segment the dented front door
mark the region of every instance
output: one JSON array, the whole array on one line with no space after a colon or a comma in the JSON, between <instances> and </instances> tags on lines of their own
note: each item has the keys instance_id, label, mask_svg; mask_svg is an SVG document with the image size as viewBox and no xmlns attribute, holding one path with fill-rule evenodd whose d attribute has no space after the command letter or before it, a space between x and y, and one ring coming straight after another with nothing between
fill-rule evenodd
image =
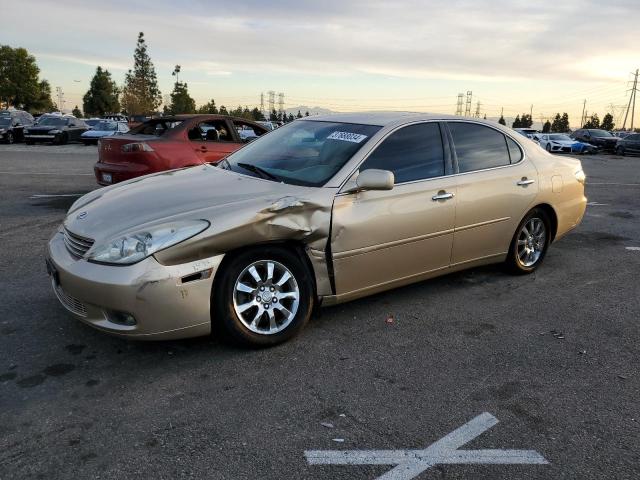
<instances>
[{"instance_id":1,"label":"dented front door","mask_svg":"<svg viewBox=\"0 0 640 480\"><path fill-rule=\"evenodd\" d=\"M450 265L455 215L456 192L455 177L443 177L419 182L397 185L391 191L371 191L338 195L335 199L332 218L331 243L336 294L358 296L418 280L424 274L446 268Z\"/></svg>"}]
</instances>

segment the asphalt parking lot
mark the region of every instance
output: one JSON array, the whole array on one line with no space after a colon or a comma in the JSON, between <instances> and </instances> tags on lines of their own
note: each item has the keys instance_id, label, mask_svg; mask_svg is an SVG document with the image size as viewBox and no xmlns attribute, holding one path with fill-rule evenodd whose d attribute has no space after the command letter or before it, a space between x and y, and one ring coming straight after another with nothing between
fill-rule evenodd
<instances>
[{"instance_id":1,"label":"asphalt parking lot","mask_svg":"<svg viewBox=\"0 0 640 480\"><path fill-rule=\"evenodd\" d=\"M369 452L354 465L313 465L312 458L350 458L308 451L341 450L384 450L407 460L385 478L456 479L637 479L640 475L640 282L640 158L599 155L581 157L587 176L588 211L580 228L552 246L541 269L533 275L513 278L494 266L462 272L320 311L298 339L269 350L239 350L209 338L157 343L134 343L109 337L71 319L52 293L42 257L46 242L76 197L97 187L91 170L96 158L96 147L1 145L0 150L0 256L0 478L307 479L375 479L392 470L393 465L373 465L383 453ZM449 462L429 461L429 453L415 454L484 413L480 428L466 427L448 444L463 450L493 450L486 463L464 465L464 455ZM506 450L533 450L542 461L511 465L498 465Z\"/></svg>"}]
</instances>

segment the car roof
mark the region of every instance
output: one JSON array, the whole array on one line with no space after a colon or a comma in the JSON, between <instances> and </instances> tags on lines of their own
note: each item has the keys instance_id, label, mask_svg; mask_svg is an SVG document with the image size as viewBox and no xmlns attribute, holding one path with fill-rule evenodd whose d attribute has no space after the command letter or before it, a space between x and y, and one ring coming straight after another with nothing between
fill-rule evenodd
<instances>
[{"instance_id":1,"label":"car roof","mask_svg":"<svg viewBox=\"0 0 640 480\"><path fill-rule=\"evenodd\" d=\"M307 121L319 121L362 124L380 126L386 126L401 123L406 123L414 121L435 120L456 120L464 119L464 117L443 114L395 111L375 111L371 112L338 113L303 117L298 120ZM490 125L496 122L483 121ZM473 121L482 121L482 120L474 118Z\"/></svg>"}]
</instances>

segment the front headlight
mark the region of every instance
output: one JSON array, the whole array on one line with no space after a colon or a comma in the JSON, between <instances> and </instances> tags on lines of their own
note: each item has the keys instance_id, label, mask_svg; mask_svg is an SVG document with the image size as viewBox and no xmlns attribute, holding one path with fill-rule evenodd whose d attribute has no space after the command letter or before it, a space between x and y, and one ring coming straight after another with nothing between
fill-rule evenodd
<instances>
[{"instance_id":1,"label":"front headlight","mask_svg":"<svg viewBox=\"0 0 640 480\"><path fill-rule=\"evenodd\" d=\"M574 174L575 177L578 182L584 185L586 182L586 176L583 170L581 169L578 170L574 172Z\"/></svg>"},{"instance_id":2,"label":"front headlight","mask_svg":"<svg viewBox=\"0 0 640 480\"><path fill-rule=\"evenodd\" d=\"M205 230L211 224L204 220L194 220L192 221L180 221L156 226L124 235L102 244L94 246L89 253L88 260L99 263L129 265L140 261L161 250L177 244L194 236Z\"/></svg>"}]
</instances>

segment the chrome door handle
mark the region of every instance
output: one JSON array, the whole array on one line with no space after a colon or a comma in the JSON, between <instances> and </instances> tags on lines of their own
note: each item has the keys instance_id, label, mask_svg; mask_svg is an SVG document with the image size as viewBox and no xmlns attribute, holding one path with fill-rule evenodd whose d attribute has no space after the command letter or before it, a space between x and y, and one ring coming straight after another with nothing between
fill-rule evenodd
<instances>
[{"instance_id":1,"label":"chrome door handle","mask_svg":"<svg viewBox=\"0 0 640 480\"><path fill-rule=\"evenodd\" d=\"M439 193L433 196L432 199L434 201L451 199L455 196L454 193L444 192L439 192Z\"/></svg>"},{"instance_id":2,"label":"chrome door handle","mask_svg":"<svg viewBox=\"0 0 640 480\"><path fill-rule=\"evenodd\" d=\"M535 183L535 181L536 180L523 178L523 179L517 182L517 185L520 186L526 186Z\"/></svg>"}]
</instances>

